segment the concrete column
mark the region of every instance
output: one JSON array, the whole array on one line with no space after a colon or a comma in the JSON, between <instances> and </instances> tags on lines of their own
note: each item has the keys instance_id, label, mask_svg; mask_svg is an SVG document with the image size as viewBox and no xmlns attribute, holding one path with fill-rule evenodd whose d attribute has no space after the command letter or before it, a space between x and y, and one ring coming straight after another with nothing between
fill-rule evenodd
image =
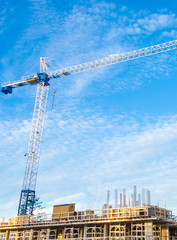
<instances>
[{"instance_id":1,"label":"concrete column","mask_svg":"<svg viewBox=\"0 0 177 240\"><path fill-rule=\"evenodd\" d=\"M83 239L85 240L87 236L87 225L84 225L84 230Z\"/></svg>"},{"instance_id":2,"label":"concrete column","mask_svg":"<svg viewBox=\"0 0 177 240\"><path fill-rule=\"evenodd\" d=\"M108 238L108 224L105 223L104 226L104 238L105 240L107 236Z\"/></svg>"},{"instance_id":3,"label":"concrete column","mask_svg":"<svg viewBox=\"0 0 177 240\"><path fill-rule=\"evenodd\" d=\"M83 237L83 228L81 226L79 234L80 237L78 238L82 239Z\"/></svg>"},{"instance_id":4,"label":"concrete column","mask_svg":"<svg viewBox=\"0 0 177 240\"><path fill-rule=\"evenodd\" d=\"M65 234L65 228L63 228L62 231L62 238L64 238Z\"/></svg>"},{"instance_id":5,"label":"concrete column","mask_svg":"<svg viewBox=\"0 0 177 240\"><path fill-rule=\"evenodd\" d=\"M5 239L8 240L9 239L10 231L11 230L6 230L6 232Z\"/></svg>"},{"instance_id":6,"label":"concrete column","mask_svg":"<svg viewBox=\"0 0 177 240\"><path fill-rule=\"evenodd\" d=\"M122 193L120 193L120 209L122 206Z\"/></svg>"},{"instance_id":7,"label":"concrete column","mask_svg":"<svg viewBox=\"0 0 177 240\"><path fill-rule=\"evenodd\" d=\"M49 238L50 230L48 227L46 235L46 240L50 239Z\"/></svg>"},{"instance_id":8,"label":"concrete column","mask_svg":"<svg viewBox=\"0 0 177 240\"><path fill-rule=\"evenodd\" d=\"M153 223L151 222L145 222L145 234L146 240L152 240L153 238Z\"/></svg>"}]
</instances>

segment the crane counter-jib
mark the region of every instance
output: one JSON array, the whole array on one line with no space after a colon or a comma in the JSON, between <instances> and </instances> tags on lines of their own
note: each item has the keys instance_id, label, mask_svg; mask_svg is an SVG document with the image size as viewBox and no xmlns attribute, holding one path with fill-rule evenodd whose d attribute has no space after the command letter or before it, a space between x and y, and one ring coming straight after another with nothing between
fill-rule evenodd
<instances>
[{"instance_id":1,"label":"crane counter-jib","mask_svg":"<svg viewBox=\"0 0 177 240\"><path fill-rule=\"evenodd\" d=\"M12 93L12 89L15 88L24 86L28 85L32 85L44 82L46 84L44 85L49 85L48 80L49 82L49 77L47 73L37 73L36 75L32 75L25 77L23 77L23 79L12 83L4 84L2 86L0 90L2 92L6 94L11 93Z\"/></svg>"}]
</instances>

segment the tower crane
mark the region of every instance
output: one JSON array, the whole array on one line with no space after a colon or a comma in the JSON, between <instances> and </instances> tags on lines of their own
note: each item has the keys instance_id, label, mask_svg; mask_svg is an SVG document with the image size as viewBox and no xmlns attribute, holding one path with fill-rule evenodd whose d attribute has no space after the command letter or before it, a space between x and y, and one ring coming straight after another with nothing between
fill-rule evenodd
<instances>
[{"instance_id":1,"label":"tower crane","mask_svg":"<svg viewBox=\"0 0 177 240\"><path fill-rule=\"evenodd\" d=\"M35 199L35 192L37 177L40 154L41 145L43 130L45 114L46 110L49 87L49 81L52 79L64 77L86 71L110 65L145 57L176 49L177 49L177 40L168 42L148 47L124 53L108 55L104 58L81 64L65 68L50 72L48 71L48 67L47 58L40 58L40 73L35 74L24 77L20 80L12 83L4 84L1 86L0 91L5 94L11 94L13 89L16 88L28 85L33 85L37 84L37 91L34 110L31 128L30 137L28 148L28 151L26 155L26 166L22 188L20 198L18 210L18 215L29 215L33 214L33 210Z\"/></svg>"}]
</instances>

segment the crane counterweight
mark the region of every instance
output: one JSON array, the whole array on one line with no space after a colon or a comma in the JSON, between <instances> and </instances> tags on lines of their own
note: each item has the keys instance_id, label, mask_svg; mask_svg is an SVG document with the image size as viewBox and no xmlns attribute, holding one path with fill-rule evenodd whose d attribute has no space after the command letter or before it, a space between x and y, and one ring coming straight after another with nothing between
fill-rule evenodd
<instances>
[{"instance_id":1,"label":"crane counterweight","mask_svg":"<svg viewBox=\"0 0 177 240\"><path fill-rule=\"evenodd\" d=\"M7 93L11 94L12 92L12 87L6 86L5 87L1 87L1 90L0 91L4 93L5 94L9 94Z\"/></svg>"}]
</instances>

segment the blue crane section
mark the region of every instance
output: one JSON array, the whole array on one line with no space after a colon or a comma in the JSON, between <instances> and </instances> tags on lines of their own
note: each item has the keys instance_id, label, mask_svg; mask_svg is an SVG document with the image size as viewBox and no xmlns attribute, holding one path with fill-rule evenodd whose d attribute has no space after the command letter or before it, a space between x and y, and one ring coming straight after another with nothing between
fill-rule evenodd
<instances>
[{"instance_id":1,"label":"blue crane section","mask_svg":"<svg viewBox=\"0 0 177 240\"><path fill-rule=\"evenodd\" d=\"M35 75L30 75L26 77L25 76L22 80L14 82L15 83L10 83L6 85L1 87L0 90L2 92L5 94L11 94L13 89L13 88L22 87L22 86L38 84L38 83L45 82L46 85L49 85L49 83L48 83L50 79L47 73L38 73Z\"/></svg>"}]
</instances>

